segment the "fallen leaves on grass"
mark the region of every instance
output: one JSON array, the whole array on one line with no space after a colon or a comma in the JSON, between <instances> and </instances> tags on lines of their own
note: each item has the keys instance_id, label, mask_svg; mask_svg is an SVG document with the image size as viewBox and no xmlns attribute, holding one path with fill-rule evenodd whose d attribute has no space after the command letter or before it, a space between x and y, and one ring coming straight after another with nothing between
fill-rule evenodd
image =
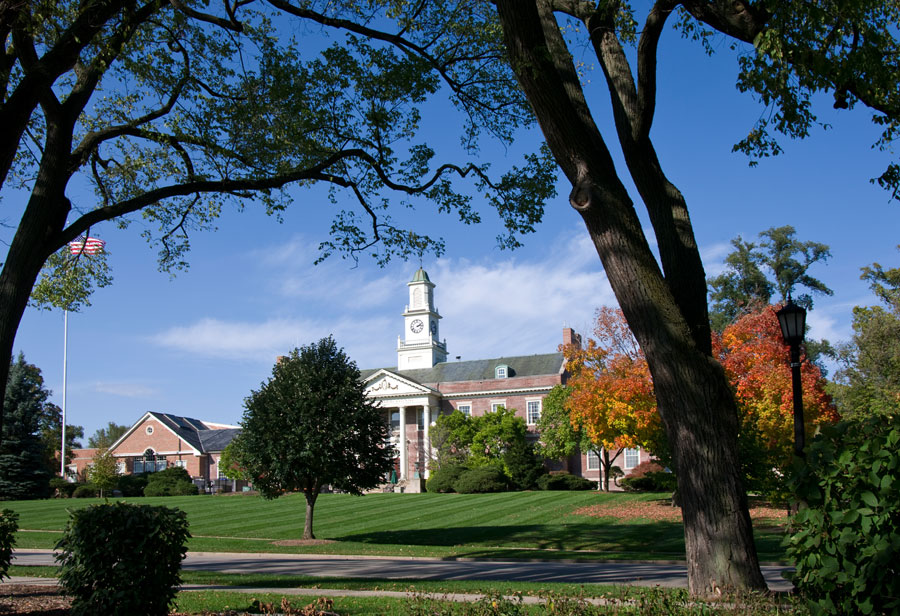
<instances>
[{"instance_id":1,"label":"fallen leaves on grass","mask_svg":"<svg viewBox=\"0 0 900 616\"><path fill-rule=\"evenodd\" d=\"M657 500L655 501L636 501L618 505L599 504L577 509L574 514L600 518L613 518L618 520L639 519L654 521L663 521L682 522L681 508L672 506L668 500ZM763 505L755 505L750 508L750 515L753 520L774 523L780 523L786 520L786 511Z\"/></svg>"}]
</instances>

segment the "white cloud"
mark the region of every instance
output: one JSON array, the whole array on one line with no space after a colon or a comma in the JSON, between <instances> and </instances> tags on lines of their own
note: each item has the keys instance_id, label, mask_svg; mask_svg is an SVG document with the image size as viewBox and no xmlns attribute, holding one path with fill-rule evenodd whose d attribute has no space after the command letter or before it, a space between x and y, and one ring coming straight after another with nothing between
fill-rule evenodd
<instances>
[{"instance_id":1,"label":"white cloud","mask_svg":"<svg viewBox=\"0 0 900 616\"><path fill-rule=\"evenodd\" d=\"M717 276L721 274L725 271L725 265L724 258L734 249L730 242L719 242L708 246L701 247L700 251L701 255L701 259L704 265L705 272L707 276Z\"/></svg>"},{"instance_id":2,"label":"white cloud","mask_svg":"<svg viewBox=\"0 0 900 616\"><path fill-rule=\"evenodd\" d=\"M324 306L339 303L345 308L366 308L387 303L406 287L403 271L409 270L408 264L380 269L373 267L350 268L347 261L339 258L332 258L315 266L311 265L319 255L317 245L301 236L297 236L284 244L257 251L255 255L266 276L272 281L273 290L279 295L290 300L302 300Z\"/></svg>"},{"instance_id":3,"label":"white cloud","mask_svg":"<svg viewBox=\"0 0 900 616\"><path fill-rule=\"evenodd\" d=\"M436 303L444 318L442 333L446 336L451 356L462 355L464 359L475 359L494 356L554 352L562 339L562 326L567 325L584 332L593 320L594 310L603 305L617 305L591 241L583 229L574 228L558 237L542 260L521 263L514 255L507 259L473 263L463 260L441 260L431 278L437 285Z\"/></svg>"},{"instance_id":4,"label":"white cloud","mask_svg":"<svg viewBox=\"0 0 900 616\"><path fill-rule=\"evenodd\" d=\"M124 397L135 398L148 398L157 395L158 390L142 384L122 382L107 382L99 381L94 384L94 392Z\"/></svg>"},{"instance_id":5,"label":"white cloud","mask_svg":"<svg viewBox=\"0 0 900 616\"><path fill-rule=\"evenodd\" d=\"M435 289L436 305L442 316L441 337L446 338L451 359L459 354L465 359L553 352L561 341L564 324L584 333L591 325L596 308L616 303L593 246L583 229L573 228L559 237L538 259L522 260L514 253L502 260L490 255L476 262L464 259L442 259L427 268ZM280 287L293 296L290 301L278 303L278 317L268 315L257 321L203 318L189 324L170 328L151 338L156 345L197 356L270 363L274 357L294 347L331 335L362 368L396 365L396 341L403 332L402 313L408 301L407 288L411 267L407 262L387 269L349 270L322 266L297 268ZM303 251L300 240L272 249L270 274L276 279L283 276L275 262L287 263Z\"/></svg>"},{"instance_id":6,"label":"white cloud","mask_svg":"<svg viewBox=\"0 0 900 616\"><path fill-rule=\"evenodd\" d=\"M388 323L377 315L372 318L360 320L345 317L335 314L332 323L325 319L272 319L257 323L204 318L188 325L172 327L152 337L150 341L156 345L189 354L209 358L270 363L279 355L285 354L294 348L332 335L340 346L344 346L351 357L360 363L373 353L370 346L358 339L360 332L383 331Z\"/></svg>"}]
</instances>

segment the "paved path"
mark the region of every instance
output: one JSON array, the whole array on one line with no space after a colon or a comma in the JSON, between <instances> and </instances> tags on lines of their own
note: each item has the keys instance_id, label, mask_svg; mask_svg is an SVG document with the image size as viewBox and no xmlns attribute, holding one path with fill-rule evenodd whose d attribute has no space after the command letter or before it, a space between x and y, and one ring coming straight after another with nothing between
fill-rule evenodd
<instances>
[{"instance_id":1,"label":"paved path","mask_svg":"<svg viewBox=\"0 0 900 616\"><path fill-rule=\"evenodd\" d=\"M686 567L683 563L665 562L530 561L448 560L425 558L371 557L354 556L189 552L182 566L186 570L203 570L233 573L259 573L305 575L324 577L429 580L475 580L615 584L628 584L648 586L687 587ZM55 565L51 550L14 550L12 563L23 565ZM767 565L761 568L770 589L774 591L789 591L792 586L781 575L791 567Z\"/></svg>"}]
</instances>

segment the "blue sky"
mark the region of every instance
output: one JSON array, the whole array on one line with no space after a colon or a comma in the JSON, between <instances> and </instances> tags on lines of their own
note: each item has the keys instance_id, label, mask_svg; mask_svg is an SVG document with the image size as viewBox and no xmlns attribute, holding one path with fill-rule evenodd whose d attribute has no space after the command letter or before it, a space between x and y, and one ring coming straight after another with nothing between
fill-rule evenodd
<instances>
[{"instance_id":1,"label":"blue sky","mask_svg":"<svg viewBox=\"0 0 900 616\"><path fill-rule=\"evenodd\" d=\"M219 232L194 235L190 270L172 279L156 271L155 254L139 237L139 225L123 231L108 223L94 232L108 242L115 284L96 293L92 307L69 317L67 422L84 426L87 436L110 421L130 425L149 409L234 424L240 421L244 398L267 377L277 355L330 334L362 368L396 365L396 339L401 336L408 281L420 263L393 262L383 270L365 259L357 264L334 257L314 267L318 243L327 237L331 207L322 190L298 191L281 225L250 206L244 213L227 212L219 222ZM887 195L867 181L885 167L888 157L869 148L878 135L865 110L836 113L825 98L817 111L832 127L803 142L785 142L785 154L753 168L730 148L765 110L735 89L736 58L725 48L712 58L669 31L661 53L659 105L652 135L667 174L686 196L708 274L717 274L736 234L750 240L767 227L792 224L801 239L829 243L834 258L811 272L835 290L835 296L819 298L809 318L813 336L837 342L849 338L852 306L875 303L859 276L859 268L874 261L896 267L900 205L889 203ZM440 260L427 256L423 264L436 286L436 301L451 358L473 359L556 351L564 325L588 331L596 307L616 304L581 221L568 204L564 181L536 233L525 238L525 247L512 253L494 247L500 224L486 211L482 225L468 227L424 207L401 215L446 238L448 251ZM14 347L41 368L54 400L61 405L63 330L62 312L27 310ZM441 102L425 107L430 140L435 144L453 143L456 134ZM600 72L587 73L596 118L605 134L612 136ZM482 153L502 167L506 157L534 146L539 136L523 132L512 153L489 145ZM14 224L17 194L3 194L3 221ZM90 197L74 192L71 197L84 203ZM0 237L7 242L11 231L3 228Z\"/></svg>"}]
</instances>

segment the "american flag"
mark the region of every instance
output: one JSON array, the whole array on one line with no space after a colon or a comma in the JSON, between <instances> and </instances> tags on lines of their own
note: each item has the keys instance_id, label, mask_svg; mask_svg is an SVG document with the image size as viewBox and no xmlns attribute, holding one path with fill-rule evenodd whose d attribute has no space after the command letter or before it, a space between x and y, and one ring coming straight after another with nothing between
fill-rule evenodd
<instances>
[{"instance_id":1,"label":"american flag","mask_svg":"<svg viewBox=\"0 0 900 616\"><path fill-rule=\"evenodd\" d=\"M71 254L74 255L85 254L92 255L100 253L103 249L106 242L98 238L81 236L68 244Z\"/></svg>"}]
</instances>

